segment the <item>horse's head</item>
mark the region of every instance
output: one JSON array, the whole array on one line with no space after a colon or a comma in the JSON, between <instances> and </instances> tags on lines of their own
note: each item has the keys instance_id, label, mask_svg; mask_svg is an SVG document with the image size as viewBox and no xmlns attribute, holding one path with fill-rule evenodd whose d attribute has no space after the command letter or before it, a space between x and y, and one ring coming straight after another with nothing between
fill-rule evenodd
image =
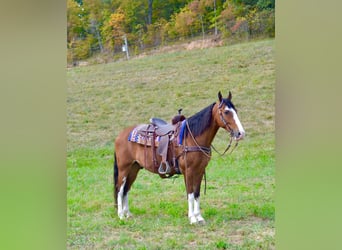
<instances>
[{"instance_id":1,"label":"horse's head","mask_svg":"<svg viewBox=\"0 0 342 250\"><path fill-rule=\"evenodd\" d=\"M227 98L223 98L221 92L218 93L219 104L218 105L218 118L216 119L219 126L227 130L236 141L243 139L245 135L245 132L237 114L237 111L234 106L232 102L231 103L232 95L230 91Z\"/></svg>"}]
</instances>

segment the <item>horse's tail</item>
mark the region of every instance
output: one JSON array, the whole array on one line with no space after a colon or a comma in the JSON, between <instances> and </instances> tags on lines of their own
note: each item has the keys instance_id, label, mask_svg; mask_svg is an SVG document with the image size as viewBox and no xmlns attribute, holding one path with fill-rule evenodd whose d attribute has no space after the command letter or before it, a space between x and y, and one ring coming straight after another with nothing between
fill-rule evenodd
<instances>
[{"instance_id":1,"label":"horse's tail","mask_svg":"<svg viewBox=\"0 0 342 250\"><path fill-rule=\"evenodd\" d=\"M114 196L115 206L117 206L117 196L118 192L117 188L118 176L118 168L116 156L116 154L114 151L114 162L113 171L114 187Z\"/></svg>"}]
</instances>

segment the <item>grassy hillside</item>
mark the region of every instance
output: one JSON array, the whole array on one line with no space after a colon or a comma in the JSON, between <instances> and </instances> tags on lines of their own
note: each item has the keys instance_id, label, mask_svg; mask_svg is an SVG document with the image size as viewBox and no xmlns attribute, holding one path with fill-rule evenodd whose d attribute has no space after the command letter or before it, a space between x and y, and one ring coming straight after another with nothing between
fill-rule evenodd
<instances>
[{"instance_id":1,"label":"grassy hillside","mask_svg":"<svg viewBox=\"0 0 342 250\"><path fill-rule=\"evenodd\" d=\"M115 63L67 69L68 85L67 125L68 151L67 171L68 175L68 248L73 249L118 249L216 249L270 249L274 248L274 188L274 151L275 141L274 128L275 82L274 39L229 46L159 54ZM183 178L164 180L142 169L130 193L130 205L134 218L120 222L113 207L112 165L113 161L113 141L121 129L129 125L148 122L149 118L154 116L169 120L181 107L185 116L190 116L215 101L219 90L226 95L230 89L233 95L233 101L238 110L240 119L247 133L245 140L241 142L233 154L222 157L214 153L207 169L207 195L201 194L202 214L208 223L205 227L190 226L187 217L187 203ZM226 131L220 130L213 143L221 153L229 140Z\"/></svg>"}]
</instances>

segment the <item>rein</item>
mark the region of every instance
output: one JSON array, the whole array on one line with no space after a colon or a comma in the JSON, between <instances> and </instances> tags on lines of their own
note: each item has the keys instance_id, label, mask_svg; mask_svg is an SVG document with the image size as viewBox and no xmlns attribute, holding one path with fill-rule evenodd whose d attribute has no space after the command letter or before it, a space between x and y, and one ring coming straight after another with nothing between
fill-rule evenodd
<instances>
[{"instance_id":1,"label":"rein","mask_svg":"<svg viewBox=\"0 0 342 250\"><path fill-rule=\"evenodd\" d=\"M190 135L194 142L195 142L196 146L191 147L187 146L184 146L184 152L190 152L199 151L201 152L209 158L211 157L211 149L206 147L200 146L194 137L191 131L187 119L186 121L186 125Z\"/></svg>"},{"instance_id":2,"label":"rein","mask_svg":"<svg viewBox=\"0 0 342 250\"><path fill-rule=\"evenodd\" d=\"M212 147L213 149L218 155L222 157L223 156L224 156L227 151L228 151L231 146L232 141L232 137L231 136L229 143L226 148L224 152L223 153L219 153L218 150L213 146L215 145L211 145L211 149ZM238 145L238 142L235 143L237 144L235 144L233 149L229 152L229 154L233 154L232 153Z\"/></svg>"},{"instance_id":3,"label":"rein","mask_svg":"<svg viewBox=\"0 0 342 250\"><path fill-rule=\"evenodd\" d=\"M222 154L218 152L214 146L212 144L211 146L214 150L217 154L218 153L221 157L225 155L225 154L229 149L231 147L232 141L232 137L233 133L232 130L229 125L225 120L223 117L222 112L220 109L219 112L220 118L223 123L228 131L229 131L231 136L229 142L229 143L226 148L224 152ZM230 151L230 155L233 152L238 145L238 142L236 142L236 145L235 143L234 148ZM221 104L220 103L219 108L222 106L222 101Z\"/></svg>"}]
</instances>

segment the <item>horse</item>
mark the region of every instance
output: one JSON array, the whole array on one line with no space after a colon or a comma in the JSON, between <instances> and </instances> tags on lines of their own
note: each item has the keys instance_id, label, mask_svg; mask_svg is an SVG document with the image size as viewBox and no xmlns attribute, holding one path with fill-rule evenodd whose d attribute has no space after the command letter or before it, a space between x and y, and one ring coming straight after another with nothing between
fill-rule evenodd
<instances>
[{"instance_id":1,"label":"horse","mask_svg":"<svg viewBox=\"0 0 342 250\"><path fill-rule=\"evenodd\" d=\"M218 93L218 100L190 117L178 122L182 124L183 129L178 136L178 140L173 140L176 158L176 164L179 168L180 172L184 177L188 202L188 216L191 224L205 224L205 221L200 212L200 194L201 182L205 173L205 169L211 158L211 144L219 128L222 128L230 134L230 142L234 139L237 145L239 140L243 139L245 135L245 131L238 117L236 108L232 102L232 95L230 91L227 98L223 98L220 90ZM115 140L114 161L114 196L118 217L122 219L132 216L128 203L128 194L140 170L145 169L156 174L160 173L153 162L153 158L157 159L159 164L161 156L153 154L153 150L147 150L145 145L132 142L127 139L135 126L131 126L121 131Z\"/></svg>"}]
</instances>

